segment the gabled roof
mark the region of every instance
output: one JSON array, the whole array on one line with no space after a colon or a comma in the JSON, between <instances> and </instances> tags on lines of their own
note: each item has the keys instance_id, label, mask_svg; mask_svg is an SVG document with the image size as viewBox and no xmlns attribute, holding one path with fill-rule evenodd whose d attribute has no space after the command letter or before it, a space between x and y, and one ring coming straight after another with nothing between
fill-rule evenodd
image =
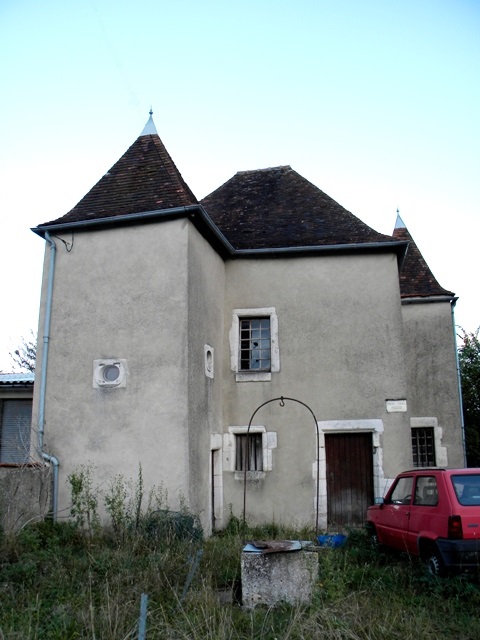
<instances>
[{"instance_id":1,"label":"gabled roof","mask_svg":"<svg viewBox=\"0 0 480 640\"><path fill-rule=\"evenodd\" d=\"M440 286L427 264L400 216L398 215L393 235L394 239L406 241L409 243L406 255L403 261L400 272L400 290L402 298L417 297L431 297L442 296L453 297L454 293L445 289Z\"/></svg>"},{"instance_id":2,"label":"gabled roof","mask_svg":"<svg viewBox=\"0 0 480 640\"><path fill-rule=\"evenodd\" d=\"M196 204L197 200L179 172L156 131L151 115L142 133L128 150L72 210L60 218L40 225L41 227L60 223L79 222L95 219L120 216L137 213L162 210Z\"/></svg>"},{"instance_id":3,"label":"gabled roof","mask_svg":"<svg viewBox=\"0 0 480 640\"><path fill-rule=\"evenodd\" d=\"M254 249L280 247L351 245L370 243L392 243L393 238L376 232L318 188L300 175L288 165L260 170L241 171L201 201L209 216L236 249Z\"/></svg>"}]
</instances>

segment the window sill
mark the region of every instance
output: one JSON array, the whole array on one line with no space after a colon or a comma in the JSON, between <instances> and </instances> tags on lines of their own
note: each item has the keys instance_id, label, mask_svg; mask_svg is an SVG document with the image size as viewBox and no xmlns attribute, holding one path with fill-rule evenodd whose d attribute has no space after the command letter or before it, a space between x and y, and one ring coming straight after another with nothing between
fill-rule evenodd
<instances>
[{"instance_id":1,"label":"window sill","mask_svg":"<svg viewBox=\"0 0 480 640\"><path fill-rule=\"evenodd\" d=\"M271 372L236 372L236 382L254 382L271 381Z\"/></svg>"},{"instance_id":2,"label":"window sill","mask_svg":"<svg viewBox=\"0 0 480 640\"><path fill-rule=\"evenodd\" d=\"M247 471L247 481L258 481L266 479L266 471ZM244 481L245 472L241 471L235 471L235 480Z\"/></svg>"}]
</instances>

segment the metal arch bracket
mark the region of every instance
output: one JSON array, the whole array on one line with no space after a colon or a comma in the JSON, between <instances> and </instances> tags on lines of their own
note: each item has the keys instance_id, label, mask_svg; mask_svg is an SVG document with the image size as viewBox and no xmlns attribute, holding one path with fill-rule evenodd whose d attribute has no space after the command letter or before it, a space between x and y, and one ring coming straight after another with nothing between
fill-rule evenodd
<instances>
[{"instance_id":1,"label":"metal arch bracket","mask_svg":"<svg viewBox=\"0 0 480 640\"><path fill-rule=\"evenodd\" d=\"M259 410L268 404L278 401L281 408L285 407L285 401L289 401L297 403L305 407L310 413L314 419L316 434L316 459L317 463L316 476L316 508L315 525L316 537L318 537L319 503L319 473L320 469L319 450L319 429L316 417L311 408L305 403L297 399L288 397L281 396L267 401L258 406L253 413L250 419L246 435L246 447L248 452L250 430L253 419ZM246 525L246 500L247 478L247 465L245 465L244 474L243 516L243 531L245 531Z\"/></svg>"}]
</instances>

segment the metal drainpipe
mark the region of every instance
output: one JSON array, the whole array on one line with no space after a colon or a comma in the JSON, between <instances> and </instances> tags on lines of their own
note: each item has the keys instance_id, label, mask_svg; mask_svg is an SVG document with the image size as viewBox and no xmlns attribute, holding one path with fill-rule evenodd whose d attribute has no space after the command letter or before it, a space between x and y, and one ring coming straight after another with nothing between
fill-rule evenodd
<instances>
[{"instance_id":1,"label":"metal drainpipe","mask_svg":"<svg viewBox=\"0 0 480 640\"><path fill-rule=\"evenodd\" d=\"M456 329L454 314L455 305L458 298L453 298L450 303L451 304L452 326L453 330L455 354L456 361L457 379L459 398L461 427L462 437L463 459L464 468L467 466L466 451L465 428L463 410L463 406L461 382L461 377L459 359L458 353Z\"/></svg>"},{"instance_id":2,"label":"metal drainpipe","mask_svg":"<svg viewBox=\"0 0 480 640\"><path fill-rule=\"evenodd\" d=\"M45 232L45 239L50 245L50 257L47 292L44 332L42 356L40 388L38 428L38 448L42 458L53 465L52 510L53 521L57 521L58 507L58 476L59 460L54 456L46 453L43 449L43 444L45 413L46 383L49 345L51 314L56 247L48 232Z\"/></svg>"}]
</instances>

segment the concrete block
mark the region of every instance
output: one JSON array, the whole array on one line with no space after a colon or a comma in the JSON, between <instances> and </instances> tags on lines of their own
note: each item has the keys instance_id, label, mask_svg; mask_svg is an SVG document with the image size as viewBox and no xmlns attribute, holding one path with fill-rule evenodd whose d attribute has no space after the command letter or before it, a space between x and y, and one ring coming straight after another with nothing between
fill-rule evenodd
<instances>
[{"instance_id":1,"label":"concrete block","mask_svg":"<svg viewBox=\"0 0 480 640\"><path fill-rule=\"evenodd\" d=\"M311 601L313 588L318 576L318 553L301 550L279 553L260 553L242 552L241 559L242 603L245 608L251 609L260 604L272 606L282 603L309 605Z\"/></svg>"}]
</instances>

